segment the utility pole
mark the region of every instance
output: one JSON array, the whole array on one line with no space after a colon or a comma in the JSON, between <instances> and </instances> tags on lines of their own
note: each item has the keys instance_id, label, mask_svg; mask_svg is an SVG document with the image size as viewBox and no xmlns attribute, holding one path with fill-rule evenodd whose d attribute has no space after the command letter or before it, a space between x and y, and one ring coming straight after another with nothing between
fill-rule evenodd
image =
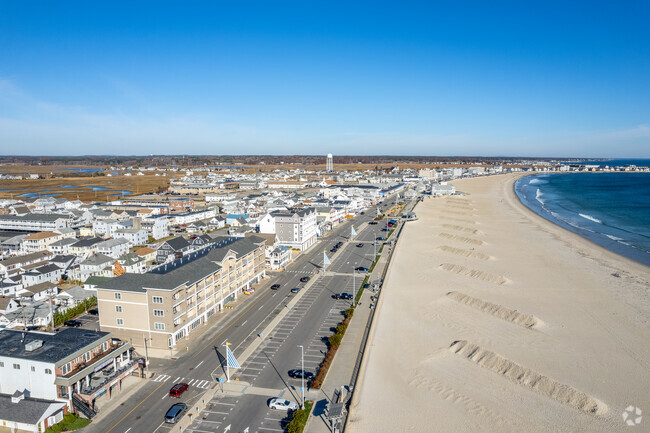
<instances>
[{"instance_id":1,"label":"utility pole","mask_svg":"<svg viewBox=\"0 0 650 433\"><path fill-rule=\"evenodd\" d=\"M144 344L145 352L145 365L147 373L147 376L149 372L148 367L149 362L148 359L148 350L147 345L146 336L143 335Z\"/></svg>"},{"instance_id":2,"label":"utility pole","mask_svg":"<svg viewBox=\"0 0 650 433\"><path fill-rule=\"evenodd\" d=\"M301 389L302 393L301 406L300 404L301 409L304 408L304 403L305 399L304 394L304 379L305 375L304 364L304 349L303 345L296 346L301 348L301 365L302 371L301 376L302 384Z\"/></svg>"}]
</instances>

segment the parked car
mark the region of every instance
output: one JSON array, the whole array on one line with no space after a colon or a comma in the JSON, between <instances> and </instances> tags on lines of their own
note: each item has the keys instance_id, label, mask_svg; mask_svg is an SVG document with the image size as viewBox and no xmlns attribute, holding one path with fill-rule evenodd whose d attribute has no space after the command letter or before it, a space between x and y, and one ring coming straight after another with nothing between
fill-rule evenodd
<instances>
[{"instance_id":1,"label":"parked car","mask_svg":"<svg viewBox=\"0 0 650 433\"><path fill-rule=\"evenodd\" d=\"M187 383L177 383L179 384L175 384L170 390L169 393L169 397L172 398L180 398L183 393L190 387Z\"/></svg>"},{"instance_id":2,"label":"parked car","mask_svg":"<svg viewBox=\"0 0 650 433\"><path fill-rule=\"evenodd\" d=\"M386 232L390 230L386 227L385 227L380 230Z\"/></svg>"},{"instance_id":3,"label":"parked car","mask_svg":"<svg viewBox=\"0 0 650 433\"><path fill-rule=\"evenodd\" d=\"M343 244L343 242L338 242L335 246L336 248L340 248Z\"/></svg>"},{"instance_id":4,"label":"parked car","mask_svg":"<svg viewBox=\"0 0 650 433\"><path fill-rule=\"evenodd\" d=\"M297 410L298 406L296 402L291 401L279 398L274 398L268 401L268 405L270 409L281 410Z\"/></svg>"},{"instance_id":5,"label":"parked car","mask_svg":"<svg viewBox=\"0 0 650 433\"><path fill-rule=\"evenodd\" d=\"M299 292L300 290L300 288L298 287L293 288L291 289L291 293L295 293L294 294Z\"/></svg>"},{"instance_id":6,"label":"parked car","mask_svg":"<svg viewBox=\"0 0 650 433\"><path fill-rule=\"evenodd\" d=\"M355 246L358 247L362 247L365 245L363 243L359 243Z\"/></svg>"},{"instance_id":7,"label":"parked car","mask_svg":"<svg viewBox=\"0 0 650 433\"><path fill-rule=\"evenodd\" d=\"M375 221L371 221L370 220L369 225L377 225L377 222Z\"/></svg>"},{"instance_id":8,"label":"parked car","mask_svg":"<svg viewBox=\"0 0 650 433\"><path fill-rule=\"evenodd\" d=\"M360 267L356 267L355 270L361 272L368 272L368 268L363 266L358 266Z\"/></svg>"},{"instance_id":9,"label":"parked car","mask_svg":"<svg viewBox=\"0 0 650 433\"><path fill-rule=\"evenodd\" d=\"M177 403L170 407L165 416L165 422L175 424L182 416L187 409L187 405L183 403Z\"/></svg>"},{"instance_id":10,"label":"parked car","mask_svg":"<svg viewBox=\"0 0 650 433\"><path fill-rule=\"evenodd\" d=\"M314 374L310 372L300 369L293 369L288 371L288 373L289 377L293 378L297 378L299 379L304 377L307 380L311 380L314 378Z\"/></svg>"},{"instance_id":11,"label":"parked car","mask_svg":"<svg viewBox=\"0 0 650 433\"><path fill-rule=\"evenodd\" d=\"M376 236L376 240L381 241L386 240L386 238L382 236L378 236L377 238Z\"/></svg>"},{"instance_id":12,"label":"parked car","mask_svg":"<svg viewBox=\"0 0 650 433\"><path fill-rule=\"evenodd\" d=\"M304 276L300 278L300 282L305 283L309 281L310 279L310 277L306 276Z\"/></svg>"},{"instance_id":13,"label":"parked car","mask_svg":"<svg viewBox=\"0 0 650 433\"><path fill-rule=\"evenodd\" d=\"M337 252L338 248L334 247L329 251L333 253Z\"/></svg>"},{"instance_id":14,"label":"parked car","mask_svg":"<svg viewBox=\"0 0 650 433\"><path fill-rule=\"evenodd\" d=\"M344 293L337 294L333 295L333 298L336 299L350 300L352 299L352 295L344 292Z\"/></svg>"},{"instance_id":15,"label":"parked car","mask_svg":"<svg viewBox=\"0 0 650 433\"><path fill-rule=\"evenodd\" d=\"M98 308L93 308L89 310L88 309L88 313L92 315L98 315Z\"/></svg>"},{"instance_id":16,"label":"parked car","mask_svg":"<svg viewBox=\"0 0 650 433\"><path fill-rule=\"evenodd\" d=\"M270 287L272 290L276 290L280 288L280 284L276 284L278 283L274 284Z\"/></svg>"},{"instance_id":17,"label":"parked car","mask_svg":"<svg viewBox=\"0 0 650 433\"><path fill-rule=\"evenodd\" d=\"M80 327L82 324L83 323L77 320L69 320L63 323L69 327Z\"/></svg>"},{"instance_id":18,"label":"parked car","mask_svg":"<svg viewBox=\"0 0 650 433\"><path fill-rule=\"evenodd\" d=\"M360 211L360 215L364 215L366 213L362 211L361 213Z\"/></svg>"}]
</instances>

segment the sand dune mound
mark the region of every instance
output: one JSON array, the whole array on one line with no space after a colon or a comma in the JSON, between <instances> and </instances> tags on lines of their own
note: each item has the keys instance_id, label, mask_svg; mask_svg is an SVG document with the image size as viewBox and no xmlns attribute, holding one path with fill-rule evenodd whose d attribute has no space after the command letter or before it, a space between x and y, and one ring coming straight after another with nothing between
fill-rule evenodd
<instances>
[{"instance_id":1,"label":"sand dune mound","mask_svg":"<svg viewBox=\"0 0 650 433\"><path fill-rule=\"evenodd\" d=\"M491 256L476 251L457 248L445 245L443 245L438 247L440 250L454 254L467 257L474 258L482 260L490 260Z\"/></svg>"},{"instance_id":2,"label":"sand dune mound","mask_svg":"<svg viewBox=\"0 0 650 433\"><path fill-rule=\"evenodd\" d=\"M438 235L441 237L457 241L476 245L484 245L485 243L484 241L477 239L465 237L447 233L443 232Z\"/></svg>"},{"instance_id":3,"label":"sand dune mound","mask_svg":"<svg viewBox=\"0 0 650 433\"><path fill-rule=\"evenodd\" d=\"M523 387L532 389L545 396L568 406L588 413L597 414L603 412L607 407L596 399L567 385L563 384L525 367L519 365L488 350L464 340L452 342L450 350L454 353L507 378L513 382Z\"/></svg>"},{"instance_id":4,"label":"sand dune mound","mask_svg":"<svg viewBox=\"0 0 650 433\"><path fill-rule=\"evenodd\" d=\"M442 224L442 228L443 227L450 229L464 232L474 234L479 234L483 233L479 230L469 227L451 224Z\"/></svg>"},{"instance_id":5,"label":"sand dune mound","mask_svg":"<svg viewBox=\"0 0 650 433\"><path fill-rule=\"evenodd\" d=\"M536 317L513 310L500 305L481 300L459 292L449 292L446 296L455 301L464 304L481 311L506 321L528 328L533 327L539 323L539 321Z\"/></svg>"},{"instance_id":6,"label":"sand dune mound","mask_svg":"<svg viewBox=\"0 0 650 433\"><path fill-rule=\"evenodd\" d=\"M439 266L445 270L458 274L466 276L484 281L490 282L501 285L507 283L508 281L506 277L491 274L486 272L474 269L464 267L464 266L446 263Z\"/></svg>"}]
</instances>

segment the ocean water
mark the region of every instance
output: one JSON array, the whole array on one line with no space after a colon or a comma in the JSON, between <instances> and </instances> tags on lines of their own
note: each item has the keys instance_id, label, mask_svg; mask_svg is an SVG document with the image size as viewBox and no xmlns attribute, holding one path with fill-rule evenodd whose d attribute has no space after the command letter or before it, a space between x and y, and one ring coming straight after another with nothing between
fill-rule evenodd
<instances>
[{"instance_id":1,"label":"ocean water","mask_svg":"<svg viewBox=\"0 0 650 433\"><path fill-rule=\"evenodd\" d=\"M522 203L543 217L588 239L616 253L650 266L650 173L551 173L524 177L515 182L515 191Z\"/></svg>"}]
</instances>

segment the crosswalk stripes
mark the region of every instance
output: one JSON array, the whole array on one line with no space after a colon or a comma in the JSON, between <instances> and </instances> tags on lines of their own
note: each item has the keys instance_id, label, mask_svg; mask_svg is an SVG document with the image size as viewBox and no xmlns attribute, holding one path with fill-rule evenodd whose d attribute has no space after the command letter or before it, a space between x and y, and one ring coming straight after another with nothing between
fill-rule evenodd
<instances>
[{"instance_id":1,"label":"crosswalk stripes","mask_svg":"<svg viewBox=\"0 0 650 433\"><path fill-rule=\"evenodd\" d=\"M204 389L208 389L211 383L211 380L194 379L190 378L187 379L183 377L178 377L172 382L177 383L182 383L184 382L193 387ZM166 382L168 381L173 377L168 375L159 375L152 379L153 382Z\"/></svg>"}]
</instances>

